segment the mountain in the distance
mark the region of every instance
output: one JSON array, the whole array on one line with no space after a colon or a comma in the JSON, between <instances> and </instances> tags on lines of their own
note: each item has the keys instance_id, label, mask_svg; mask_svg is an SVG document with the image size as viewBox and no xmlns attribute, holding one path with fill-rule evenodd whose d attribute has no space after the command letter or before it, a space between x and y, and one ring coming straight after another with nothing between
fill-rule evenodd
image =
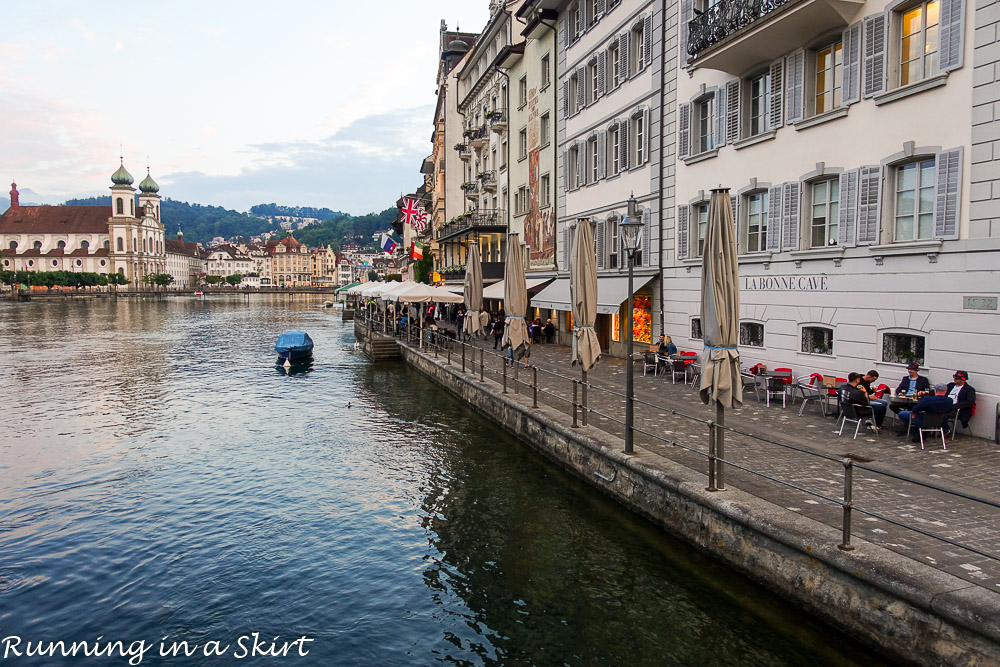
<instances>
[{"instance_id":1,"label":"mountain in the distance","mask_svg":"<svg viewBox=\"0 0 1000 667\"><path fill-rule=\"evenodd\" d=\"M249 211L250 215L265 217L274 217L281 216L301 218L310 218L322 220L327 220L348 215L342 212L332 210L328 208L322 208L278 205L274 203L268 204L260 204L252 206Z\"/></svg>"}]
</instances>

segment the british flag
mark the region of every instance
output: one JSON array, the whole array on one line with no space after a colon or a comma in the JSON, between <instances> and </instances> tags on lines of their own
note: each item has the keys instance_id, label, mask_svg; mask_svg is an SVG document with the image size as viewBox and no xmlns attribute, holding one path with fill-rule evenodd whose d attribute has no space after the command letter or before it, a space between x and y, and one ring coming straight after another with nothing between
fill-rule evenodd
<instances>
[{"instance_id":1,"label":"british flag","mask_svg":"<svg viewBox=\"0 0 1000 667\"><path fill-rule=\"evenodd\" d=\"M402 220L404 224L414 225L417 218L423 211L418 205L417 199L404 198L402 203L401 214Z\"/></svg>"}]
</instances>

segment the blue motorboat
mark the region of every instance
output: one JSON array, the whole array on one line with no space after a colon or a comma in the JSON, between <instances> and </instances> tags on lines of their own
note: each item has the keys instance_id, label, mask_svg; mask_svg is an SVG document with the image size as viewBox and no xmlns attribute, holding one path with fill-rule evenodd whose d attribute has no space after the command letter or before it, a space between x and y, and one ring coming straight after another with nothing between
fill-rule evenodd
<instances>
[{"instance_id":1,"label":"blue motorboat","mask_svg":"<svg viewBox=\"0 0 1000 667\"><path fill-rule=\"evenodd\" d=\"M314 345L313 341L307 333L300 331L287 331L279 336L275 345L275 350L278 354L278 361L282 360L293 363L307 360L311 358Z\"/></svg>"}]
</instances>

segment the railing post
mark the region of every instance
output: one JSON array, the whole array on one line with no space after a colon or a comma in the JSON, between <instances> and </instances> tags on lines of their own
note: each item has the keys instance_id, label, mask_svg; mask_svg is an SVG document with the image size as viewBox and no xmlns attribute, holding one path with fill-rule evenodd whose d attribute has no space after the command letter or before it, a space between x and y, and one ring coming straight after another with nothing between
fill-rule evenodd
<instances>
[{"instance_id":1,"label":"railing post","mask_svg":"<svg viewBox=\"0 0 1000 667\"><path fill-rule=\"evenodd\" d=\"M711 492L718 491L716 484L716 444L714 423L711 421L708 422L709 452L708 486L707 490Z\"/></svg>"},{"instance_id":2,"label":"railing post","mask_svg":"<svg viewBox=\"0 0 1000 667\"><path fill-rule=\"evenodd\" d=\"M480 382L484 382L484 350L480 347Z\"/></svg>"},{"instance_id":3,"label":"railing post","mask_svg":"<svg viewBox=\"0 0 1000 667\"><path fill-rule=\"evenodd\" d=\"M519 395L518 363L515 359L514 364L514 372L513 376L514 386L514 393Z\"/></svg>"},{"instance_id":4,"label":"railing post","mask_svg":"<svg viewBox=\"0 0 1000 667\"><path fill-rule=\"evenodd\" d=\"M502 394L508 394L507 387L507 366L506 361L503 366L503 387Z\"/></svg>"},{"instance_id":5,"label":"railing post","mask_svg":"<svg viewBox=\"0 0 1000 667\"><path fill-rule=\"evenodd\" d=\"M537 365L532 367L533 378L532 382L533 390L533 408L538 408L538 394L537 371Z\"/></svg>"},{"instance_id":6,"label":"railing post","mask_svg":"<svg viewBox=\"0 0 1000 667\"><path fill-rule=\"evenodd\" d=\"M577 415L577 408L578 384L578 380L572 380L573 386L572 413L572 428L578 428Z\"/></svg>"},{"instance_id":7,"label":"railing post","mask_svg":"<svg viewBox=\"0 0 1000 667\"><path fill-rule=\"evenodd\" d=\"M852 499L853 483L853 461L849 458L845 458L841 461L845 469L844 476L843 514L842 535L842 543L837 547L845 551L851 551L855 549L851 542Z\"/></svg>"},{"instance_id":8,"label":"railing post","mask_svg":"<svg viewBox=\"0 0 1000 667\"><path fill-rule=\"evenodd\" d=\"M588 390L587 371L583 370L582 373L582 391L581 395L582 401L581 400L582 424L584 427L588 426L588 410L589 412L588 403Z\"/></svg>"},{"instance_id":9,"label":"railing post","mask_svg":"<svg viewBox=\"0 0 1000 667\"><path fill-rule=\"evenodd\" d=\"M466 371L466 352L465 345L464 341L459 341L462 346L462 373L464 374Z\"/></svg>"},{"instance_id":10,"label":"railing post","mask_svg":"<svg viewBox=\"0 0 1000 667\"><path fill-rule=\"evenodd\" d=\"M450 367L451 363L451 352L452 346L449 344L447 348L447 363Z\"/></svg>"}]
</instances>

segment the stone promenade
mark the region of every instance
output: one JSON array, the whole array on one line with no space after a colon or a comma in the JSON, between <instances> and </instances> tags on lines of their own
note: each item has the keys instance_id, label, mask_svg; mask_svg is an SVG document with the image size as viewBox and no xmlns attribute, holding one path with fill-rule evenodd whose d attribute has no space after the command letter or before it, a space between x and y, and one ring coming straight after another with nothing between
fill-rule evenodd
<instances>
[{"instance_id":1,"label":"stone promenade","mask_svg":"<svg viewBox=\"0 0 1000 667\"><path fill-rule=\"evenodd\" d=\"M799 416L800 400L782 407L780 398L769 407L757 401L753 391L745 391L743 407L726 411L726 425L742 432L726 434L726 459L771 479L727 465L725 483L836 528L841 528L844 468L841 463L765 442L763 438L839 459L849 455L859 462L853 476L853 535L1000 593L1000 509L880 474L886 472L1000 503L1000 448L990 441L959 434L943 451L939 440L927 439L927 449L895 436L889 427L878 436L864 430L853 440L853 425L838 437L839 420L823 416L818 405L811 402ZM715 419L715 408L702 404L695 389L679 380L674 385L670 374L642 376L642 362L635 362L636 425L635 446L707 475L707 458L676 445L707 453L707 427L702 420ZM589 427L622 436L625 410L625 360L604 356L589 374ZM539 402L562 410L570 424L571 378L580 379L580 370L570 366L570 348L557 345L533 345L529 363L538 366ZM470 342L485 350L486 379L501 383L504 364L493 353L493 337ZM983 556L935 538L941 537L990 555ZM531 402L531 388L520 384L520 400ZM531 383L531 370L519 369L519 381ZM508 370L509 393L514 394L513 371ZM461 362L457 345L452 351L454 365ZM477 376L479 353L470 351L466 356L475 358ZM812 491L813 496L781 482Z\"/></svg>"}]
</instances>

